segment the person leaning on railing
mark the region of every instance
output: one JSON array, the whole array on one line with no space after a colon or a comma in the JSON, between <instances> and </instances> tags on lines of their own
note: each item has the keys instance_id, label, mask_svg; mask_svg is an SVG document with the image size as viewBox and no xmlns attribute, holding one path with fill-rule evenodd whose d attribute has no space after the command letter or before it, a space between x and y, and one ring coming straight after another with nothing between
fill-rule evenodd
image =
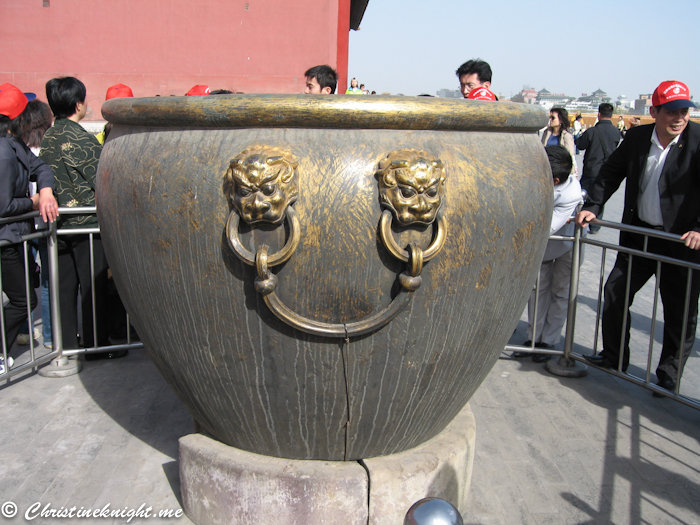
<instances>
[{"instance_id":1,"label":"person leaning on railing","mask_svg":"<svg viewBox=\"0 0 700 525\"><path fill-rule=\"evenodd\" d=\"M527 332L528 340L522 346L530 346L534 339L536 348L553 349L558 342L567 317L572 258L573 243L568 241L549 240L540 269L539 289L532 292L528 304L528 327ZM569 151L562 146L546 146L546 150L553 177L554 203L550 231L550 235L572 236L574 232L574 223L569 221L581 199L581 187L575 175L571 173L573 160ZM531 354L535 362L546 361L552 356L545 354ZM511 357L520 358L530 356L531 352L515 351ZM537 314L535 319L534 312L537 299Z\"/></svg>"},{"instance_id":2,"label":"person leaning on railing","mask_svg":"<svg viewBox=\"0 0 700 525\"><path fill-rule=\"evenodd\" d=\"M655 124L630 128L619 148L612 152L589 189L587 202L576 218L576 224L584 226L597 216L603 205L626 179L626 186L622 223L681 235L681 243L649 237L647 252L700 264L700 125L689 121L689 108L696 107L690 98L688 87L680 81L665 81L658 86L652 96L651 116L655 119ZM684 314L688 269L662 263L659 284L664 313L663 348L656 371L658 385L669 390L674 390L684 364L691 352L695 338L700 280L698 272L693 270L687 318ZM602 321L603 351L598 355L584 356L592 364L609 368L618 368L625 310L628 316L623 351L622 370L626 371L629 364L629 310L625 298L628 274L629 255L619 251L615 265L606 281ZM629 299L630 305L635 294L656 272L657 261L642 257L632 257ZM620 246L639 250L644 250L644 239L642 235L620 231ZM684 318L688 321L684 343L680 342ZM677 358L682 345L682 357Z\"/></svg>"},{"instance_id":3,"label":"person leaning on railing","mask_svg":"<svg viewBox=\"0 0 700 525\"><path fill-rule=\"evenodd\" d=\"M21 138L28 124L26 116L27 96L10 83L0 84L0 217L10 217L24 214L32 210L39 210L44 220L48 222L54 222L58 215L58 204L53 194L54 182L54 175L50 167L36 157L29 149ZM5 323L5 339L7 346L11 347L22 325L27 318L27 297L25 287L24 262L27 255L21 241L22 236L31 233L33 220L14 222L0 226L0 240L16 243L1 248L3 291L10 301L4 309ZM28 192L30 178L36 180L38 192L30 198ZM30 287L29 298L32 310L36 307L37 299L34 290ZM6 367L0 351L0 372L4 372Z\"/></svg>"}]
</instances>

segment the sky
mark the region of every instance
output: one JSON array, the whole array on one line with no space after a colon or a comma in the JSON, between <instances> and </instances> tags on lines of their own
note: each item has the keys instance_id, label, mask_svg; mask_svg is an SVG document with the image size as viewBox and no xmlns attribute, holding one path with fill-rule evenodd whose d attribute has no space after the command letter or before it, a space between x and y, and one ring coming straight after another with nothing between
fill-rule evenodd
<instances>
[{"instance_id":1,"label":"sky","mask_svg":"<svg viewBox=\"0 0 700 525\"><path fill-rule=\"evenodd\" d=\"M651 94L657 85L664 80L680 80L687 84L695 99L700 101L700 32L697 27L700 16L700 0L676 0L666 3L655 0L490 0L482 1L432 0L370 0L358 31L350 31L348 78L355 77L371 91L417 95L421 93L435 94L441 88L455 89L459 87L455 71L463 62L473 58L481 58L489 63L493 72L492 91L509 97L518 93L524 85L577 97L600 88L615 99L621 94L634 101L641 94Z\"/></svg>"}]
</instances>

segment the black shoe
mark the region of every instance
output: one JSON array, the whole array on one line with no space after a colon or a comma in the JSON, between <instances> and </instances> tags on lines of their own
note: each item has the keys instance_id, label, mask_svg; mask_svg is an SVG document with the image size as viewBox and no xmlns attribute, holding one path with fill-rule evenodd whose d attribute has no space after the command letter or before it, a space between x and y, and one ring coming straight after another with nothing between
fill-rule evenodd
<instances>
[{"instance_id":1,"label":"black shoe","mask_svg":"<svg viewBox=\"0 0 700 525\"><path fill-rule=\"evenodd\" d=\"M614 361L607 357L601 354L595 355L583 355L582 357L589 363L597 367L609 369L613 370L617 370L618 365L617 361ZM626 373L629 365L623 364L621 372Z\"/></svg>"},{"instance_id":2,"label":"black shoe","mask_svg":"<svg viewBox=\"0 0 700 525\"><path fill-rule=\"evenodd\" d=\"M548 361L552 356L548 354L532 354L532 360L537 363L544 362ZM535 346L537 348L552 350L554 346L544 343L536 343Z\"/></svg>"},{"instance_id":3,"label":"black shoe","mask_svg":"<svg viewBox=\"0 0 700 525\"><path fill-rule=\"evenodd\" d=\"M675 382L667 378L657 380L657 385L660 387L675 393ZM653 397L666 397L664 394L657 392L653 392Z\"/></svg>"},{"instance_id":4,"label":"black shoe","mask_svg":"<svg viewBox=\"0 0 700 525\"><path fill-rule=\"evenodd\" d=\"M609 358L600 354L595 355L584 355L582 356L587 362L591 364L602 368L613 369L617 368Z\"/></svg>"},{"instance_id":5,"label":"black shoe","mask_svg":"<svg viewBox=\"0 0 700 525\"><path fill-rule=\"evenodd\" d=\"M511 357L516 358L524 358L532 355L532 353L528 352L519 351L516 351L512 352ZM526 341L520 346L531 347L532 345L532 341Z\"/></svg>"}]
</instances>

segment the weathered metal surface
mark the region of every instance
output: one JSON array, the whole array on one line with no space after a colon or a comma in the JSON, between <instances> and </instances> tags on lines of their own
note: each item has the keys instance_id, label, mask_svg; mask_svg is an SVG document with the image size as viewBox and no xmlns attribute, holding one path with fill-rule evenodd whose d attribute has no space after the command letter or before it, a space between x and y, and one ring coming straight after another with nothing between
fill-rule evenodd
<instances>
[{"instance_id":1,"label":"weathered metal surface","mask_svg":"<svg viewBox=\"0 0 700 525\"><path fill-rule=\"evenodd\" d=\"M374 96L370 97L317 96L263 95L213 95L215 96L183 97L121 98L108 100L102 107L103 116L112 123L136 126L207 128L258 128L263 127L286 128L381 129L410 130L477 131L482 130L513 132L534 132L547 125L546 113L538 106L505 102L496 105L489 102L419 97ZM408 142L405 146L420 149L420 145Z\"/></svg>"},{"instance_id":2,"label":"weathered metal surface","mask_svg":"<svg viewBox=\"0 0 700 525\"><path fill-rule=\"evenodd\" d=\"M495 362L519 318L536 275L548 235L552 200L551 172L535 131L544 125L546 114L524 105L382 97L359 104L344 96L328 103L306 96L238 96L116 100L106 103L105 116L117 123L102 154L97 188L98 212L107 256L122 298L158 368L203 428L223 443L256 453L299 459L356 459L396 453L418 445L440 432L467 402ZM258 144L274 145L290 153L296 161L298 194L293 205L300 227L298 244L286 262L275 267L277 297L300 316L323 323L352 323L384 311L400 289L397 277L407 265L390 253L380 236L381 209L377 173L380 162L392 152L407 148L420 150L441 161L446 174L439 213L447 229L441 251L421 267L422 284L408 307L382 328L348 340L308 335L275 317L255 288L256 267L242 261L230 247L226 226L233 205L225 192L224 177L236 155ZM288 240L290 226L284 220L277 224L238 224L240 243L253 255L261 244L268 244L270 255L280 251ZM396 219L389 230L401 249L414 242L425 251L435 237L434 225L398 224ZM384 120L386 129L367 129ZM482 127L491 131L461 132ZM258 114L258 127L249 127Z\"/></svg>"}]
</instances>

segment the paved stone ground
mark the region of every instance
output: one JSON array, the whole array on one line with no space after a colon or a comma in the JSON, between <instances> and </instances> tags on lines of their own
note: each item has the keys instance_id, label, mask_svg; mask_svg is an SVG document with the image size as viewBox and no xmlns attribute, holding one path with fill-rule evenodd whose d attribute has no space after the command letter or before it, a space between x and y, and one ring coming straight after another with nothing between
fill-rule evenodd
<instances>
[{"instance_id":1,"label":"paved stone ground","mask_svg":"<svg viewBox=\"0 0 700 525\"><path fill-rule=\"evenodd\" d=\"M592 368L586 378L566 379L550 375L543 366L528 359L513 360L505 352L471 401L477 424L477 443L469 510L463 517L467 524L700 524L700 412L668 399L653 398L648 390ZM87 362L79 375L61 379L47 379L30 373L0 386L0 505L10 500L19 506L20 516L0 523L24 523L21 517L35 501L58 509L62 506L127 508L152 507L153 511L181 509L177 459L177 439L193 430L189 415L160 376L145 351L134 351L121 360ZM593 343L600 250L588 248L584 265L576 331L576 352L589 353ZM640 291L634 308L632 374L644 377L653 284ZM700 361L696 346L685 373L681 393L700 401ZM34 519L33 523L126 523L127 519L107 520ZM186 517L175 519L133 519L130 523L191 523ZM511 344L522 343L526 326L525 315L514 332ZM621 201L617 196L608 207L609 220L618 220ZM616 232L601 232L596 238L616 243ZM661 324L656 331L655 353L658 357ZM615 255L608 256L608 271Z\"/></svg>"}]
</instances>

